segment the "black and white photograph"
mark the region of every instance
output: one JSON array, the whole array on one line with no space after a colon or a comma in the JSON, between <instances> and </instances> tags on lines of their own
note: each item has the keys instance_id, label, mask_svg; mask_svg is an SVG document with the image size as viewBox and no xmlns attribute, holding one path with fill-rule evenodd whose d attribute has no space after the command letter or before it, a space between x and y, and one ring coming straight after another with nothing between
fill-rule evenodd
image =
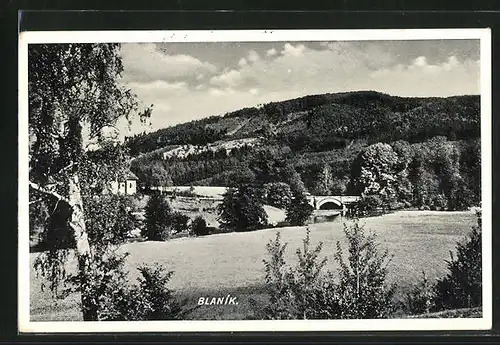
<instances>
[{"instance_id":1,"label":"black and white photograph","mask_svg":"<svg viewBox=\"0 0 500 345\"><path fill-rule=\"evenodd\" d=\"M341 331L374 330L490 330L492 315L491 202L491 46L489 29L335 30L23 32L19 40L19 326L21 332Z\"/></svg>"}]
</instances>

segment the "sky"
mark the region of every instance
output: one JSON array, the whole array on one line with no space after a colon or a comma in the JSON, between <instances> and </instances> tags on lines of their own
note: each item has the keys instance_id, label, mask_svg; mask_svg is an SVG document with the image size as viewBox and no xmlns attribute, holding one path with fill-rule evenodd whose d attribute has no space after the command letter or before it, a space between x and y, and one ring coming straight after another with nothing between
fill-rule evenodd
<instances>
[{"instance_id":1,"label":"sky","mask_svg":"<svg viewBox=\"0 0 500 345\"><path fill-rule=\"evenodd\" d=\"M214 115L221 115L240 108L314 94L364 90L373 90L397 96L446 96L470 94L479 94L479 40L425 40L421 41L344 41L322 42L261 42L147 43L122 43L121 54L124 67L122 82L133 91L144 105L154 105L150 124L140 126L140 121L134 121L132 125L119 124L121 136L152 131L169 126Z\"/></svg>"}]
</instances>

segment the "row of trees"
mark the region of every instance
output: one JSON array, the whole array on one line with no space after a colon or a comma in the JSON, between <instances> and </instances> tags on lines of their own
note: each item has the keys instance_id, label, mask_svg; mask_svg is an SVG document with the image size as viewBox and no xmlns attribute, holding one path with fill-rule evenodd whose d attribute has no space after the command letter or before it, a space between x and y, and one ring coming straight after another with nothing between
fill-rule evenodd
<instances>
[{"instance_id":1,"label":"row of trees","mask_svg":"<svg viewBox=\"0 0 500 345\"><path fill-rule=\"evenodd\" d=\"M404 141L400 141L389 144L379 143L369 146L361 152L353 164L351 178L348 188L348 193L364 196L365 206L376 207L397 208L410 207L429 208L441 210L464 210L472 206L478 205L480 201L480 144L478 140L461 142L449 141L442 137L436 137L428 141L411 145Z\"/></svg>"},{"instance_id":2,"label":"row of trees","mask_svg":"<svg viewBox=\"0 0 500 345\"><path fill-rule=\"evenodd\" d=\"M174 234L180 232L189 230L195 235L199 236L208 234L208 228L205 220L200 216L196 217L193 221L190 222L190 218L186 215L179 212L174 212L171 207L167 199L164 195L157 193L153 193L149 198L145 208L145 223L142 229L141 235L148 240L159 241L163 241L168 239Z\"/></svg>"},{"instance_id":3,"label":"row of trees","mask_svg":"<svg viewBox=\"0 0 500 345\"><path fill-rule=\"evenodd\" d=\"M343 150L335 150L319 154L305 153L297 155L286 147L276 146L265 146L259 149L246 149L241 153L222 158L204 160L193 157L182 161L150 161L136 158L133 163L134 171L146 185L183 185L192 184L234 186L239 175L244 174L253 176L255 183L262 185L272 182L289 182L290 176L298 174L298 178L310 193L316 195L363 195L368 198L367 203L392 208L410 207L460 210L478 204L480 197L480 139L451 141L444 137L434 137L426 141L412 144L404 140L388 143L378 143L368 146L358 146Z\"/></svg>"},{"instance_id":4,"label":"row of trees","mask_svg":"<svg viewBox=\"0 0 500 345\"><path fill-rule=\"evenodd\" d=\"M125 145L130 151L133 156L143 153L149 152L168 145L181 145L185 144L200 145L204 145L221 139L226 136L226 130L216 130L209 125L217 121L217 117L212 116L208 118L174 126L163 129L148 134L144 133L125 138Z\"/></svg>"}]
</instances>

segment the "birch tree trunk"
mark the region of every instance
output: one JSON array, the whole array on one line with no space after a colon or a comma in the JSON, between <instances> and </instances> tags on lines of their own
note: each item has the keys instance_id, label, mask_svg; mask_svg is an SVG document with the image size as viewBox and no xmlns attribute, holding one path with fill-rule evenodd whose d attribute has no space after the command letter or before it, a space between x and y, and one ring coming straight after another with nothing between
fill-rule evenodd
<instances>
[{"instance_id":1,"label":"birch tree trunk","mask_svg":"<svg viewBox=\"0 0 500 345\"><path fill-rule=\"evenodd\" d=\"M81 288L81 296L82 312L84 321L97 321L97 304L96 297L92 288L94 280L91 264L91 253L85 221L81 191L78 174L75 172L70 175L68 183L69 187L68 194L70 205L72 208L72 213L70 217L70 226L73 231L74 237L76 244L76 250L78 261L78 266Z\"/></svg>"}]
</instances>

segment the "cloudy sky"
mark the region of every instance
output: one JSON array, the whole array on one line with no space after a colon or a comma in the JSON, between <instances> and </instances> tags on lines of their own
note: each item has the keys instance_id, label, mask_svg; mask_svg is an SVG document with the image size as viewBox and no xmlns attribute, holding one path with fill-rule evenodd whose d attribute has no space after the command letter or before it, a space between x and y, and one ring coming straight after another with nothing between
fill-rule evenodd
<instances>
[{"instance_id":1,"label":"cloudy sky","mask_svg":"<svg viewBox=\"0 0 500 345\"><path fill-rule=\"evenodd\" d=\"M122 56L124 67L123 82L134 91L145 105L154 104L151 126L142 126L135 122L129 130L123 125L122 135L154 130L176 124L213 115L221 115L240 108L312 94L360 90L374 90L398 96L444 96L470 94L479 94L479 40L436 40L432 41L376 41L354 42L303 42L229 43L225 42L197 43L126 43L122 45Z\"/></svg>"}]
</instances>

